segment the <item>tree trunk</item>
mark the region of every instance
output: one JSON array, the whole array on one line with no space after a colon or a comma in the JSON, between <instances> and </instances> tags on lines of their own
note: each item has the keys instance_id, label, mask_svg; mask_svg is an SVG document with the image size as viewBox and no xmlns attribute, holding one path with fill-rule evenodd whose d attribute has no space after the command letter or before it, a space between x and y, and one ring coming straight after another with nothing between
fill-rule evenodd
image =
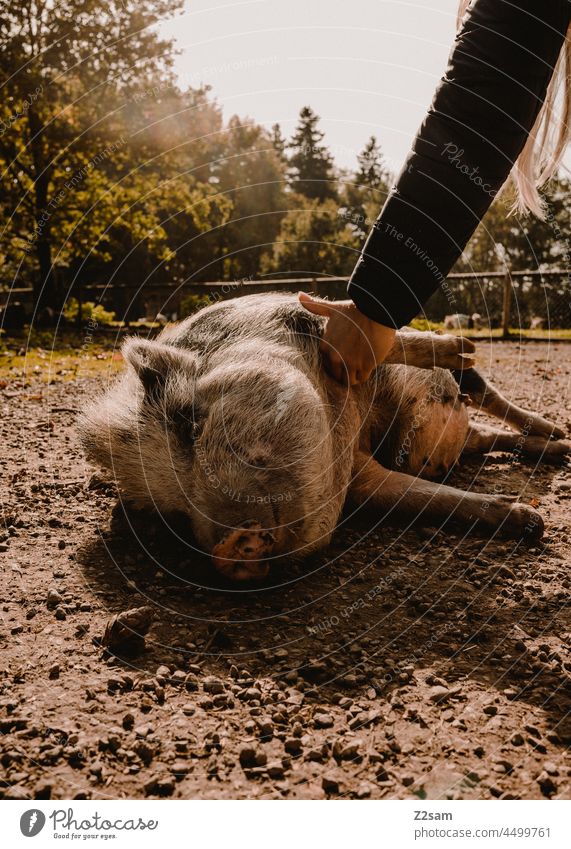
<instances>
[{"instance_id":1,"label":"tree trunk","mask_svg":"<svg viewBox=\"0 0 571 849\"><path fill-rule=\"evenodd\" d=\"M51 166L46 161L44 154L42 139L43 125L35 110L31 107L28 112L30 139L35 175L34 188L37 238L35 243L36 255L39 267L39 278L34 281L34 308L36 316L47 307L59 313L62 305L59 295L55 273L52 262L52 249L50 217L52 213L48 206L50 177Z\"/></svg>"},{"instance_id":2,"label":"tree trunk","mask_svg":"<svg viewBox=\"0 0 571 849\"><path fill-rule=\"evenodd\" d=\"M36 315L46 307L58 312L62 306L59 296L55 273L52 263L52 249L50 236L48 232L47 236L38 239L36 243L36 252L39 268L39 274L34 283L34 307Z\"/></svg>"}]
</instances>

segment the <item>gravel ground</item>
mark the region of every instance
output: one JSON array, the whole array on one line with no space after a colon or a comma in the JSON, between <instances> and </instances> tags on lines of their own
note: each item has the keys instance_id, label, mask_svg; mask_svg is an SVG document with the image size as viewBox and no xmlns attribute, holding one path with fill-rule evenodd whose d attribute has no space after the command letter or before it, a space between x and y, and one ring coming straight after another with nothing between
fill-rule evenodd
<instances>
[{"instance_id":1,"label":"gravel ground","mask_svg":"<svg viewBox=\"0 0 571 849\"><path fill-rule=\"evenodd\" d=\"M169 529L160 518L125 517L112 487L94 476L81 457L74 431L74 412L106 379L57 361L49 374L40 361L25 372L7 358L1 383L2 435L0 451L3 521L0 537L0 572L3 583L2 626L0 794L7 799L170 798L570 798L571 680L569 593L571 475L568 468L539 466L502 454L462 466L452 478L458 486L515 494L539 507L548 524L544 541L532 549L499 539L462 538L447 530L380 528L370 514L345 521L327 553L278 577L277 585L246 591L219 584L207 561L192 550L184 527ZM495 343L479 345L481 365L512 398L570 428L571 345ZM153 620L146 639L110 655L100 644L111 616L140 606L152 606Z\"/></svg>"}]
</instances>

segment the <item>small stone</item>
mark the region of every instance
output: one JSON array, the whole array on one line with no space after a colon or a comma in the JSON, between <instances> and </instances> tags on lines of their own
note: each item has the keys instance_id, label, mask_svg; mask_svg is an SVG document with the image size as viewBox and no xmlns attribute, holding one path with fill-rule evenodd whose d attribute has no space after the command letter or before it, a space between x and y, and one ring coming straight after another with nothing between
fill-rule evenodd
<instances>
[{"instance_id":1,"label":"small stone","mask_svg":"<svg viewBox=\"0 0 571 849\"><path fill-rule=\"evenodd\" d=\"M355 739L350 741L343 745L339 752L339 756L341 760L355 760L361 756L361 749L363 745L363 741L359 739Z\"/></svg>"},{"instance_id":2,"label":"small stone","mask_svg":"<svg viewBox=\"0 0 571 849\"><path fill-rule=\"evenodd\" d=\"M258 688L254 687L250 687L238 694L238 697L244 701L252 701L261 699L261 692Z\"/></svg>"},{"instance_id":3,"label":"small stone","mask_svg":"<svg viewBox=\"0 0 571 849\"><path fill-rule=\"evenodd\" d=\"M187 674L185 680L184 684L185 688L189 691L197 691L199 687L199 681L196 675L192 673Z\"/></svg>"},{"instance_id":4,"label":"small stone","mask_svg":"<svg viewBox=\"0 0 571 849\"><path fill-rule=\"evenodd\" d=\"M519 746L523 745L525 741L523 736L519 733L516 733L512 735L510 742L515 746Z\"/></svg>"},{"instance_id":5,"label":"small stone","mask_svg":"<svg viewBox=\"0 0 571 849\"><path fill-rule=\"evenodd\" d=\"M543 795L549 798L554 795L557 791L557 786L551 777L544 772L538 778L538 783L540 788Z\"/></svg>"},{"instance_id":6,"label":"small stone","mask_svg":"<svg viewBox=\"0 0 571 849\"><path fill-rule=\"evenodd\" d=\"M267 761L267 756L266 752L261 749L257 749L255 756L255 762L256 766L261 767L266 765Z\"/></svg>"},{"instance_id":7,"label":"small stone","mask_svg":"<svg viewBox=\"0 0 571 849\"><path fill-rule=\"evenodd\" d=\"M123 716L122 721L122 725L125 730L130 730L134 727L135 719L134 715L129 712Z\"/></svg>"},{"instance_id":8,"label":"small stone","mask_svg":"<svg viewBox=\"0 0 571 849\"><path fill-rule=\"evenodd\" d=\"M287 753L296 756L301 753L303 747L300 739L296 737L289 737L284 742L284 748Z\"/></svg>"},{"instance_id":9,"label":"small stone","mask_svg":"<svg viewBox=\"0 0 571 849\"><path fill-rule=\"evenodd\" d=\"M153 776L144 784L145 795L157 795L163 797L170 796L174 792L175 786L175 781L174 777L167 777L159 775Z\"/></svg>"},{"instance_id":10,"label":"small stone","mask_svg":"<svg viewBox=\"0 0 571 849\"><path fill-rule=\"evenodd\" d=\"M101 761L96 760L92 762L89 766L89 772L93 775L100 779L102 775L103 771L103 765Z\"/></svg>"},{"instance_id":11,"label":"small stone","mask_svg":"<svg viewBox=\"0 0 571 849\"><path fill-rule=\"evenodd\" d=\"M488 705L486 705L483 709L483 713L490 716L494 716L497 714L498 710L497 706L492 704Z\"/></svg>"},{"instance_id":12,"label":"small stone","mask_svg":"<svg viewBox=\"0 0 571 849\"><path fill-rule=\"evenodd\" d=\"M549 775L554 776L559 776L559 771L556 765L552 762L544 762L543 767L544 771Z\"/></svg>"},{"instance_id":13,"label":"small stone","mask_svg":"<svg viewBox=\"0 0 571 849\"><path fill-rule=\"evenodd\" d=\"M306 761L320 762L324 761L327 757L327 749L326 744L320 748L312 748L306 753L305 758Z\"/></svg>"},{"instance_id":14,"label":"small stone","mask_svg":"<svg viewBox=\"0 0 571 849\"><path fill-rule=\"evenodd\" d=\"M60 666L57 662L50 667L49 671L48 676L50 680L55 680L59 678L60 674Z\"/></svg>"},{"instance_id":15,"label":"small stone","mask_svg":"<svg viewBox=\"0 0 571 849\"><path fill-rule=\"evenodd\" d=\"M256 748L249 744L242 747L239 752L239 762L243 768L253 767L256 763Z\"/></svg>"},{"instance_id":16,"label":"small stone","mask_svg":"<svg viewBox=\"0 0 571 849\"><path fill-rule=\"evenodd\" d=\"M36 783L34 791L34 798L40 800L47 800L51 798L52 790L53 786L51 781L46 778L42 778Z\"/></svg>"},{"instance_id":17,"label":"small stone","mask_svg":"<svg viewBox=\"0 0 571 849\"><path fill-rule=\"evenodd\" d=\"M440 685L431 687L429 691L428 696L432 702L439 703L447 700L450 695L450 691L448 687Z\"/></svg>"},{"instance_id":18,"label":"small stone","mask_svg":"<svg viewBox=\"0 0 571 849\"><path fill-rule=\"evenodd\" d=\"M60 606L56 608L55 613L55 618L60 621L62 621L66 620L67 616L65 610Z\"/></svg>"},{"instance_id":19,"label":"small stone","mask_svg":"<svg viewBox=\"0 0 571 849\"><path fill-rule=\"evenodd\" d=\"M181 779L185 776L191 771L192 767L185 761L178 760L173 763L171 767L171 771L174 775L176 779Z\"/></svg>"},{"instance_id":20,"label":"small stone","mask_svg":"<svg viewBox=\"0 0 571 849\"><path fill-rule=\"evenodd\" d=\"M327 713L316 713L313 718L316 728L331 728L334 724L334 720L332 716Z\"/></svg>"},{"instance_id":21,"label":"small stone","mask_svg":"<svg viewBox=\"0 0 571 849\"><path fill-rule=\"evenodd\" d=\"M214 676L207 676L203 682L203 688L204 692L212 694L212 695L224 693L225 689L223 682L219 679Z\"/></svg>"},{"instance_id":22,"label":"small stone","mask_svg":"<svg viewBox=\"0 0 571 849\"><path fill-rule=\"evenodd\" d=\"M163 683L170 678L171 673L169 667L165 665L161 665L156 669L155 677Z\"/></svg>"},{"instance_id":23,"label":"small stone","mask_svg":"<svg viewBox=\"0 0 571 849\"><path fill-rule=\"evenodd\" d=\"M187 675L184 671L180 670L175 670L172 675L170 679L170 683L174 686L181 686L185 684L186 679Z\"/></svg>"},{"instance_id":24,"label":"small stone","mask_svg":"<svg viewBox=\"0 0 571 849\"><path fill-rule=\"evenodd\" d=\"M47 595L47 606L50 608L54 608L58 606L64 600L58 590L54 588L49 588Z\"/></svg>"},{"instance_id":25,"label":"small stone","mask_svg":"<svg viewBox=\"0 0 571 849\"><path fill-rule=\"evenodd\" d=\"M272 720L268 717L261 717L258 721L258 725L260 734L260 739L265 740L269 740L273 737L274 731L274 724Z\"/></svg>"},{"instance_id":26,"label":"small stone","mask_svg":"<svg viewBox=\"0 0 571 849\"><path fill-rule=\"evenodd\" d=\"M195 706L191 703L185 703L182 708L183 713L187 716L192 716L195 712Z\"/></svg>"},{"instance_id":27,"label":"small stone","mask_svg":"<svg viewBox=\"0 0 571 849\"><path fill-rule=\"evenodd\" d=\"M325 773L322 778L322 787L324 791L328 794L338 794L340 789L339 778L333 773Z\"/></svg>"},{"instance_id":28,"label":"small stone","mask_svg":"<svg viewBox=\"0 0 571 849\"><path fill-rule=\"evenodd\" d=\"M528 744L534 748L538 753L544 754L548 751L544 744L530 736L527 739Z\"/></svg>"},{"instance_id":29,"label":"small stone","mask_svg":"<svg viewBox=\"0 0 571 849\"><path fill-rule=\"evenodd\" d=\"M154 756L154 748L143 739L138 739L133 746L133 750L136 754L147 767L150 764Z\"/></svg>"},{"instance_id":30,"label":"small stone","mask_svg":"<svg viewBox=\"0 0 571 849\"><path fill-rule=\"evenodd\" d=\"M279 780L283 778L285 774L285 769L283 765L280 761L273 761L266 766L266 771L270 779Z\"/></svg>"}]
</instances>

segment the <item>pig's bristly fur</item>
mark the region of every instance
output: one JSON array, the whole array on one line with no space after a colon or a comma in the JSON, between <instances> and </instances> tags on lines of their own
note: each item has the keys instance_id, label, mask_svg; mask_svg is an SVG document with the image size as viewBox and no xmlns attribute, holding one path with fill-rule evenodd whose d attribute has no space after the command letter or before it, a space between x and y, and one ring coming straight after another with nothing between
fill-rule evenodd
<instances>
[{"instance_id":1,"label":"pig's bristly fur","mask_svg":"<svg viewBox=\"0 0 571 849\"><path fill-rule=\"evenodd\" d=\"M272 535L276 552L304 556L328 543L349 492L362 502L364 481L375 501L380 471L385 501L393 488L402 502L427 503L434 515L446 515L446 510L487 522L491 516L476 496L442 487L435 502L428 484L413 483L402 491L403 472L435 479L449 471L473 433L458 385L447 368L417 368L398 361L429 367L439 363L458 369L459 340L420 333L400 334L401 351L379 368L365 385L347 390L326 376L318 353L325 320L306 311L292 294L253 295L216 304L163 331L155 342L130 338L122 348L128 367L117 383L87 409L80 421L81 438L89 459L111 472L125 498L140 508L157 508L161 513L182 512L189 516L198 544L209 552L231 531L253 525ZM463 509L456 509L452 493L457 493ZM373 451L385 470L372 461Z\"/></svg>"}]
</instances>

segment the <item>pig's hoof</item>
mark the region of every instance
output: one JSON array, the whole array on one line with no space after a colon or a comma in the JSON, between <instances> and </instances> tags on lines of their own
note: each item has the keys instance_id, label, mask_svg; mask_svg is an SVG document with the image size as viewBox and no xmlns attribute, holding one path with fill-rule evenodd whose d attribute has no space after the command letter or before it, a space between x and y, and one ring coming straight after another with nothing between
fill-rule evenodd
<instances>
[{"instance_id":1,"label":"pig's hoof","mask_svg":"<svg viewBox=\"0 0 571 849\"><path fill-rule=\"evenodd\" d=\"M565 431L552 422L544 418L537 414L525 413L528 417L524 425L523 430L527 429L527 433L537 436L541 436L547 439L563 439L565 436Z\"/></svg>"},{"instance_id":2,"label":"pig's hoof","mask_svg":"<svg viewBox=\"0 0 571 849\"><path fill-rule=\"evenodd\" d=\"M263 579L268 575L270 566L265 560L271 553L275 544L275 538L272 533L263 529L256 523L251 523L248 527L235 530L226 535L212 550L212 562L216 569L227 578L234 581L258 581Z\"/></svg>"},{"instance_id":3,"label":"pig's hoof","mask_svg":"<svg viewBox=\"0 0 571 849\"><path fill-rule=\"evenodd\" d=\"M447 368L457 370L462 370L473 368L475 364L475 344L470 340L457 336L447 334L440 337L435 345L435 365L442 368Z\"/></svg>"},{"instance_id":4,"label":"pig's hoof","mask_svg":"<svg viewBox=\"0 0 571 849\"><path fill-rule=\"evenodd\" d=\"M538 511L528 505L520 503L514 503L511 506L503 525L505 532L515 539L525 539L530 542L538 541L543 537L544 529L544 522L542 517Z\"/></svg>"},{"instance_id":5,"label":"pig's hoof","mask_svg":"<svg viewBox=\"0 0 571 849\"><path fill-rule=\"evenodd\" d=\"M566 440L560 439L555 440L533 435L530 435L521 440L521 451L526 455L539 461L555 464L563 464L568 460L571 452L571 443Z\"/></svg>"}]
</instances>

